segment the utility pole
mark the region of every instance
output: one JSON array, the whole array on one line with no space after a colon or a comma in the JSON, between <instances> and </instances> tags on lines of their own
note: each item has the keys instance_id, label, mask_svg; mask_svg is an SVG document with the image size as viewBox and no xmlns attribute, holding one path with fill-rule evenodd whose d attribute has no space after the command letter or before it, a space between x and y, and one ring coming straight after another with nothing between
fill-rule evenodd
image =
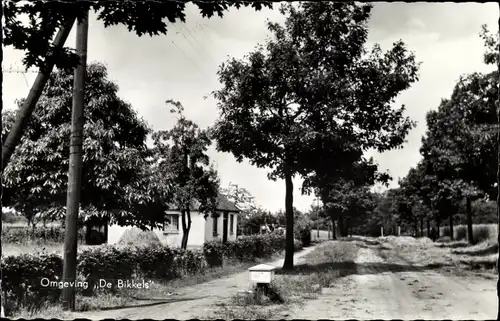
<instances>
[{"instance_id":1,"label":"utility pole","mask_svg":"<svg viewBox=\"0 0 500 321\"><path fill-rule=\"evenodd\" d=\"M498 148L497 153L497 235L497 242L500 242L500 148ZM497 146L500 146L500 89L497 93L497 124L499 128L497 128ZM497 297L498 303L497 320L500 320L500 274L497 281ZM500 71L500 50L498 50L497 65L498 71ZM497 258L497 273L500 273L500 256ZM500 16L498 22L498 31L500 34ZM500 2L498 2L498 8L500 13ZM500 255L500 248L499 246L498 253Z\"/></svg>"},{"instance_id":2,"label":"utility pole","mask_svg":"<svg viewBox=\"0 0 500 321\"><path fill-rule=\"evenodd\" d=\"M84 102L87 54L88 28L88 8L84 8L85 12L81 20L77 20L76 41L76 51L80 58L80 62L74 73L72 116L72 122L70 144L70 150L67 197L65 228L64 260L63 275L63 281L68 282L74 282L76 278L77 248L77 223L79 212L81 182L82 152L84 120ZM75 311L75 286L63 287L62 295L63 309Z\"/></svg>"}]
</instances>

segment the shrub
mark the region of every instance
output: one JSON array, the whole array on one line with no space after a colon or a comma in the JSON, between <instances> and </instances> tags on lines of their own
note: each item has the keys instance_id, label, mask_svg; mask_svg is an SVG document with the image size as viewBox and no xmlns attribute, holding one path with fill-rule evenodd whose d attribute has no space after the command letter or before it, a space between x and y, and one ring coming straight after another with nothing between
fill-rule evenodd
<instances>
[{"instance_id":1,"label":"shrub","mask_svg":"<svg viewBox=\"0 0 500 321\"><path fill-rule=\"evenodd\" d=\"M234 241L230 241L226 243L222 243L221 241L212 241L204 244L203 251L206 261L209 266L222 266L224 259L231 259L241 261L252 261L256 258L264 258L269 257L275 253L285 250L286 241L285 236L278 233L268 233L270 234L259 235L243 236ZM302 242L295 239L294 248L297 251L302 249Z\"/></svg>"},{"instance_id":2,"label":"shrub","mask_svg":"<svg viewBox=\"0 0 500 321\"><path fill-rule=\"evenodd\" d=\"M27 222L26 218L24 216L17 214L13 211L9 211L4 209L2 212L1 216L2 222L7 223L13 224L14 223L23 223Z\"/></svg>"},{"instance_id":3,"label":"shrub","mask_svg":"<svg viewBox=\"0 0 500 321\"><path fill-rule=\"evenodd\" d=\"M2 226L2 243L12 243L19 244L24 243L28 241L41 240L48 242L63 243L64 241L65 232L64 228L57 226L42 227L38 227L34 228L26 226ZM85 241L85 230L81 228L78 232L78 241L82 243Z\"/></svg>"},{"instance_id":4,"label":"shrub","mask_svg":"<svg viewBox=\"0 0 500 321\"><path fill-rule=\"evenodd\" d=\"M2 281L2 295L5 300L5 308L7 313L19 306L25 306L29 309L35 308L46 302L54 302L58 300L60 295L60 289L52 286L46 286L45 281L57 281L61 279L62 273L63 262L60 256L54 254L46 255L48 254L36 255L25 254L18 256L12 256L6 257L1 259Z\"/></svg>"},{"instance_id":5,"label":"shrub","mask_svg":"<svg viewBox=\"0 0 500 321\"><path fill-rule=\"evenodd\" d=\"M491 243L496 243L497 233L497 228L496 224L473 224L473 232L474 238L476 242L482 242L487 241ZM458 225L454 227L454 240L458 241L467 239L467 225ZM445 227L441 227L441 234L440 232L441 237L450 237L450 230L448 226L443 226Z\"/></svg>"}]
</instances>

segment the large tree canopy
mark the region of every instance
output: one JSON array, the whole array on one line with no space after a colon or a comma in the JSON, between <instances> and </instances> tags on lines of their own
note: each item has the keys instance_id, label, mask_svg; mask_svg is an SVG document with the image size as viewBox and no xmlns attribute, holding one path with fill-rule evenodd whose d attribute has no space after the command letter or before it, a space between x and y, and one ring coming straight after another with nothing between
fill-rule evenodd
<instances>
[{"instance_id":1,"label":"large tree canopy","mask_svg":"<svg viewBox=\"0 0 500 321\"><path fill-rule=\"evenodd\" d=\"M85 213L105 212L113 212L112 221L122 224L143 224L145 220L151 220L163 207L161 200L166 198L168 190L165 183L157 180L154 170L150 152L146 145L146 136L150 132L145 122L138 117L132 106L118 97L118 87L107 78L106 68L100 64L92 64L87 68L88 78L85 95L85 118L83 155L81 206ZM69 163L69 141L71 126L71 115L73 74L60 70L52 75L30 120L26 134L21 141L4 173L4 185L7 190L5 202L24 212L27 206L39 211L51 209L58 209L57 213L62 214L66 199L67 174ZM3 139L7 134L15 116L15 111L5 111L2 115L5 125L2 133Z\"/></svg>"},{"instance_id":2,"label":"large tree canopy","mask_svg":"<svg viewBox=\"0 0 500 321\"><path fill-rule=\"evenodd\" d=\"M472 230L472 213L471 204L473 200L485 194L491 198L496 198L497 191L495 187L497 170L497 137L498 128L496 116L497 110L496 102L498 98L499 70L487 74L479 73L474 73L462 76L455 86L450 99L443 99L437 110L431 111L427 114L427 131L422 140L421 152L425 163L425 174L433 176L438 183L433 192L434 196L444 196L435 202L434 206L444 207L449 205L449 198L466 198L469 241L473 242ZM484 27L481 35L485 42L486 51L484 57L485 63L490 64L497 62L497 54L492 55L491 51L494 44L498 44L498 39L490 35Z\"/></svg>"},{"instance_id":3,"label":"large tree canopy","mask_svg":"<svg viewBox=\"0 0 500 321\"><path fill-rule=\"evenodd\" d=\"M273 36L242 60L233 58L221 65L218 75L223 87L212 94L218 101L220 117L213 129L218 151L231 152L239 162L246 158L254 165L271 169L269 175L271 179L284 178L286 183L287 241L285 268L293 267L293 176L297 174L306 177L326 164L333 168L358 161L365 150L372 148L383 151L398 147L414 124L411 120L403 116L404 108L395 109L391 106L396 96L417 80L418 65L413 54L408 51L402 41L396 42L393 47L384 54L378 45L369 52L364 47L368 32L367 24L372 6L368 4L321 2L306 2L295 6L290 4L282 6L281 11L287 17L284 25L270 22L267 26Z\"/></svg>"}]
</instances>

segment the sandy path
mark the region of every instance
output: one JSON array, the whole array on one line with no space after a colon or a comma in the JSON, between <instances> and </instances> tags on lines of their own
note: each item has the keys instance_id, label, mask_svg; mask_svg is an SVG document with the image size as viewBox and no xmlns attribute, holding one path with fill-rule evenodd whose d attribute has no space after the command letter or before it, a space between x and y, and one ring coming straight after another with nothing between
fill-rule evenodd
<instances>
[{"instance_id":1,"label":"sandy path","mask_svg":"<svg viewBox=\"0 0 500 321\"><path fill-rule=\"evenodd\" d=\"M213 311L217 303L225 302L241 290L245 290L249 288L248 272L243 272L231 276L192 286L186 287L176 291L180 294L173 299L165 298L159 305L119 309L120 310L98 311L91 311L83 313L75 313L71 316L75 318L85 318L93 320L105 319L109 318L114 319L154 319L158 320L169 319L187 320L204 315L210 315ZM309 247L295 254L294 258L297 263L301 262L301 257L312 251L315 247ZM284 258L267 264L278 267L282 266Z\"/></svg>"},{"instance_id":2,"label":"sandy path","mask_svg":"<svg viewBox=\"0 0 500 321\"><path fill-rule=\"evenodd\" d=\"M453 319L468 319L483 320L496 318L497 304L495 281L477 277L461 277L445 275L435 271L420 269L411 266L391 251L390 262L380 257L376 248L370 247L360 248L356 261L357 265L357 274L348 276L339 280L337 286L325 289L318 299L307 302L305 306L289 312L290 318L299 319Z\"/></svg>"}]
</instances>

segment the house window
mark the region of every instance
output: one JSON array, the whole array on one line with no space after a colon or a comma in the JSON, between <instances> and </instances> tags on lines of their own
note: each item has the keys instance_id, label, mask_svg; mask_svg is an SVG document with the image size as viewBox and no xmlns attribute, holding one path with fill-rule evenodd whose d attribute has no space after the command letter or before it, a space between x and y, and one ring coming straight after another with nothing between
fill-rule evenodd
<instances>
[{"instance_id":1,"label":"house window","mask_svg":"<svg viewBox=\"0 0 500 321\"><path fill-rule=\"evenodd\" d=\"M218 233L218 215L215 215L212 217L213 221L213 236L217 236L218 235L217 231Z\"/></svg>"},{"instance_id":2,"label":"house window","mask_svg":"<svg viewBox=\"0 0 500 321\"><path fill-rule=\"evenodd\" d=\"M179 230L179 215L173 214L169 214L171 215L166 215L166 219L164 223L163 228L164 230L177 231Z\"/></svg>"},{"instance_id":3,"label":"house window","mask_svg":"<svg viewBox=\"0 0 500 321\"><path fill-rule=\"evenodd\" d=\"M230 216L230 234L233 235L234 233L234 216L232 213Z\"/></svg>"}]
</instances>

